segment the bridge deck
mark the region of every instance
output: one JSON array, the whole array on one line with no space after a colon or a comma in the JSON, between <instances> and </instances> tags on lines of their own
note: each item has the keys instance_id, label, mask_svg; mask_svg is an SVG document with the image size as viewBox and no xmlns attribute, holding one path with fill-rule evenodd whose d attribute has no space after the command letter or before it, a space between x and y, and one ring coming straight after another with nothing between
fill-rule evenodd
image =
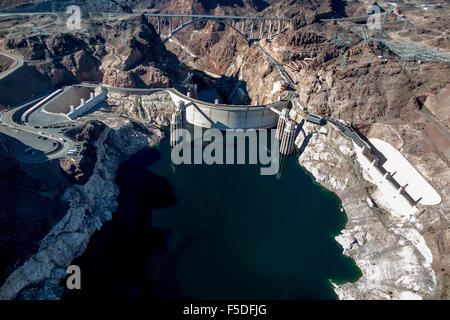
<instances>
[{"instance_id":1,"label":"bridge deck","mask_svg":"<svg viewBox=\"0 0 450 320\"><path fill-rule=\"evenodd\" d=\"M272 17L263 17L241 16L237 16L215 15L202 15L180 14L162 14L144 13L145 16L154 17L177 17L203 19L222 19L245 20L269 20L290 21L290 19L288 18Z\"/></svg>"}]
</instances>

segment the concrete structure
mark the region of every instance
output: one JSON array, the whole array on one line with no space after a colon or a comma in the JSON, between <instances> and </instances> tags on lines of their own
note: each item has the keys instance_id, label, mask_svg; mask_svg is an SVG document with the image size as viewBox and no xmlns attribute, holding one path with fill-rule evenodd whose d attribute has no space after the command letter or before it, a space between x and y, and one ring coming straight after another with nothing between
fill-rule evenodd
<instances>
[{"instance_id":1,"label":"concrete structure","mask_svg":"<svg viewBox=\"0 0 450 320\"><path fill-rule=\"evenodd\" d=\"M376 149L386 157L386 161L382 164L384 169L392 173L390 176L390 180L395 181L395 185L397 189L402 188L404 192L402 194L407 197L409 202L412 204L420 201L420 204L425 205L436 205L441 202L441 198L439 194L422 176L409 162L402 154L388 143L379 139L371 138L373 139L369 139Z\"/></svg>"},{"instance_id":2,"label":"concrete structure","mask_svg":"<svg viewBox=\"0 0 450 320\"><path fill-rule=\"evenodd\" d=\"M95 93L90 93L90 96L88 100L81 99L81 102L79 106L75 108L71 108L70 112L67 114L67 118L74 119L80 116L88 111L98 104L106 99L107 95L107 90L106 88L102 86L97 86L99 87L95 88Z\"/></svg>"},{"instance_id":3,"label":"concrete structure","mask_svg":"<svg viewBox=\"0 0 450 320\"><path fill-rule=\"evenodd\" d=\"M176 112L172 114L172 117L170 123L170 144L173 148L175 146L182 141L182 129L186 129L184 128L183 127L183 123L182 116L180 112Z\"/></svg>"},{"instance_id":4,"label":"concrete structure","mask_svg":"<svg viewBox=\"0 0 450 320\"><path fill-rule=\"evenodd\" d=\"M75 86L66 86L61 93L46 103L43 107L44 111L49 113L53 113L62 114L66 115L70 113L70 106L79 106L82 100L86 100L90 98L90 94L94 92L94 88L89 87Z\"/></svg>"},{"instance_id":5,"label":"concrete structure","mask_svg":"<svg viewBox=\"0 0 450 320\"><path fill-rule=\"evenodd\" d=\"M370 140L377 152L372 152L373 150L364 146L360 147L355 143L358 161L365 172L365 176L370 181L376 184L381 195L381 200L390 208L392 213L398 216L412 216L418 213L417 205L435 205L441 202L441 198L438 193L434 189L399 152L388 143L378 139L370 139ZM377 154L382 154L387 160L382 164Z\"/></svg>"},{"instance_id":6,"label":"concrete structure","mask_svg":"<svg viewBox=\"0 0 450 320\"><path fill-rule=\"evenodd\" d=\"M28 122L31 114L35 115L40 113L49 115L59 116L65 119L72 120L82 115L107 98L107 89L102 86L96 86L92 88L89 86L71 86L57 90L30 108L22 114L21 119L22 122Z\"/></svg>"},{"instance_id":7,"label":"concrete structure","mask_svg":"<svg viewBox=\"0 0 450 320\"><path fill-rule=\"evenodd\" d=\"M24 63L23 59L15 55L8 53L4 52L0 52L0 55L6 56L6 57L11 59L14 61L11 67L8 69L2 72L0 72L0 80L4 78L7 78L8 76L16 71L21 68L24 64Z\"/></svg>"},{"instance_id":8,"label":"concrete structure","mask_svg":"<svg viewBox=\"0 0 450 320\"><path fill-rule=\"evenodd\" d=\"M176 112L181 113L182 118L182 122L183 128L186 128L186 106L184 102L182 101L180 101L178 105L176 107Z\"/></svg>"},{"instance_id":9,"label":"concrete structure","mask_svg":"<svg viewBox=\"0 0 450 320\"><path fill-rule=\"evenodd\" d=\"M166 89L176 106L182 101L186 107L186 121L191 124L206 128L214 128L222 130L230 129L271 128L276 126L278 119L278 114L272 111L271 108L278 110L288 107L290 101L286 100L266 105L253 106L249 105L245 106L220 104L214 104L191 98L173 89Z\"/></svg>"},{"instance_id":10,"label":"concrete structure","mask_svg":"<svg viewBox=\"0 0 450 320\"><path fill-rule=\"evenodd\" d=\"M40 107L41 106L45 104L56 96L63 92L63 90L61 89L59 89L54 92L26 111L22 114L21 119L22 122L27 122L30 114Z\"/></svg>"},{"instance_id":11,"label":"concrete structure","mask_svg":"<svg viewBox=\"0 0 450 320\"><path fill-rule=\"evenodd\" d=\"M285 122L289 119L289 109L285 108L281 111L281 112L279 116L276 133L276 139L281 140L284 130L285 126Z\"/></svg>"},{"instance_id":12,"label":"concrete structure","mask_svg":"<svg viewBox=\"0 0 450 320\"><path fill-rule=\"evenodd\" d=\"M268 17L236 16L206 15L174 14L163 14L145 13L144 15L150 18L156 18L156 29L159 35L162 36L162 26L165 25L164 21L168 21L169 28L167 37L163 38L163 43L167 42L175 34L185 27L199 22L208 21L215 21L231 28L240 35L247 42L254 40L261 40L266 34L270 41L274 32L275 34L274 22L278 22L278 27L275 33L280 33L282 29L282 22L290 22L290 18ZM173 26L174 25L173 20L179 21L179 26L174 29ZM259 32L255 32L257 29L259 25ZM268 22L268 27L266 27L266 22ZM237 23L241 25L239 29ZM245 26L250 25L250 29ZM247 24L248 20L251 24ZM258 36L255 38L255 34Z\"/></svg>"},{"instance_id":13,"label":"concrete structure","mask_svg":"<svg viewBox=\"0 0 450 320\"><path fill-rule=\"evenodd\" d=\"M341 133L350 138L355 142L358 147L362 148L365 153L367 149L370 150L370 148L369 144L365 141L363 137L362 137L353 129L351 125L349 126L342 123L336 120L330 118L326 118L326 120L336 126L341 132Z\"/></svg>"},{"instance_id":14,"label":"concrete structure","mask_svg":"<svg viewBox=\"0 0 450 320\"><path fill-rule=\"evenodd\" d=\"M183 134L183 130L186 129L186 107L185 102L181 101L175 106L175 111L172 115L170 123L170 144L172 147L176 145L182 141L184 136Z\"/></svg>"},{"instance_id":15,"label":"concrete structure","mask_svg":"<svg viewBox=\"0 0 450 320\"><path fill-rule=\"evenodd\" d=\"M164 91L168 93L176 106L183 102L186 109L186 122L198 126L206 128L215 128L220 130L235 129L247 129L272 128L276 127L278 116L282 109L289 107L291 96L291 92L282 100L269 104L256 106L248 105L233 105L209 103L187 96L173 88L156 88L150 89L120 88L102 84L109 92L115 92L142 95L146 95ZM86 84L76 85L94 88L98 85Z\"/></svg>"},{"instance_id":16,"label":"concrete structure","mask_svg":"<svg viewBox=\"0 0 450 320\"><path fill-rule=\"evenodd\" d=\"M316 124L321 125L325 124L326 120L323 118L317 115L313 114L309 114L306 116L306 120L310 122L312 122Z\"/></svg>"},{"instance_id":17,"label":"concrete structure","mask_svg":"<svg viewBox=\"0 0 450 320\"><path fill-rule=\"evenodd\" d=\"M280 147L280 153L285 155L289 155L293 153L294 149L294 145L296 129L297 128L296 123L292 120L287 120L285 124L285 126L282 137Z\"/></svg>"}]
</instances>

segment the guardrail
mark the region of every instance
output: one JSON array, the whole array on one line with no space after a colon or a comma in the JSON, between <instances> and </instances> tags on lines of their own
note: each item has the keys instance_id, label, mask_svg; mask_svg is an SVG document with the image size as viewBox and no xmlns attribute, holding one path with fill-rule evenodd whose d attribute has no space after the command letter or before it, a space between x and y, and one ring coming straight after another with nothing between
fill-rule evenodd
<instances>
[{"instance_id":1,"label":"guardrail","mask_svg":"<svg viewBox=\"0 0 450 320\"><path fill-rule=\"evenodd\" d=\"M55 96L63 91L63 89L59 89L57 90L45 98L29 109L22 114L21 121L23 122L27 122L30 114L36 110L38 108L51 99Z\"/></svg>"}]
</instances>

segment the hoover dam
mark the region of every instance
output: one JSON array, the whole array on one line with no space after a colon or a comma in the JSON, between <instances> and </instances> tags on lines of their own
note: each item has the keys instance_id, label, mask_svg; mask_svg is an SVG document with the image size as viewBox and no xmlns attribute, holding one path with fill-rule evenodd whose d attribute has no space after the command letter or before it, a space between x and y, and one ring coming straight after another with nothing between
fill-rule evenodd
<instances>
[{"instance_id":1,"label":"hoover dam","mask_svg":"<svg viewBox=\"0 0 450 320\"><path fill-rule=\"evenodd\" d=\"M112 298L143 300L156 307L159 301L234 300L373 300L448 299L449 205L449 102L450 48L445 17L450 8L444 1L428 6L414 2L364 4L358 1L244 1L231 4L194 0L130 1L42 1L0 4L0 132L4 178L0 185L0 232L0 300L58 300L73 301ZM213 161L174 163L173 152L182 145L184 157L209 154ZM81 269L81 290L69 287L69 265ZM228 164L222 156L242 152L242 162ZM259 170L276 161L277 172L266 176ZM226 138L243 132L242 146ZM187 139L200 131L200 143Z\"/></svg>"}]
</instances>

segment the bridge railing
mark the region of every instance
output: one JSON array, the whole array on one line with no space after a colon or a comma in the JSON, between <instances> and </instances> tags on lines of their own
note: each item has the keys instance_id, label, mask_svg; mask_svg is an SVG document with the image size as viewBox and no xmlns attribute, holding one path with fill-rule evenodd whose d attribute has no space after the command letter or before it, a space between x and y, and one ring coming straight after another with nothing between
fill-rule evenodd
<instances>
[{"instance_id":1,"label":"bridge railing","mask_svg":"<svg viewBox=\"0 0 450 320\"><path fill-rule=\"evenodd\" d=\"M110 91L115 92L119 92L135 94L151 94L164 91L175 95L182 99L187 100L195 104L200 105L207 106L214 109L231 110L256 110L260 109L260 110L273 107L277 109L289 103L290 99L285 99L267 104L259 105L240 105L222 104L218 104L207 102L190 97L180 92L174 88L145 88L141 89L135 88L124 88L109 86L111 85L101 84L105 87ZM89 84L84 83L82 84L77 84L77 86L92 86Z\"/></svg>"},{"instance_id":2,"label":"bridge railing","mask_svg":"<svg viewBox=\"0 0 450 320\"><path fill-rule=\"evenodd\" d=\"M216 21L227 25L234 29L238 33L248 42L251 40L257 40L262 39L267 30L266 23L268 21L268 38L271 39L275 27L273 22L278 22L278 33L280 33L282 28L281 25L284 20L290 23L290 19L281 17L268 17L246 16L218 15L205 15L183 14L172 14L150 13L143 13L143 15L149 18L157 18L156 27L158 33L161 37L162 31L161 33L162 28L165 24L161 23L163 19L168 20L169 28L169 34L162 42L166 42L176 33L187 26L198 22L207 21ZM178 26L174 27L173 20L175 18L179 18L180 22ZM236 26L237 23L241 23L240 31ZM246 33L249 33L249 37L247 37ZM249 26L251 30L247 30ZM247 20L249 23L246 25Z\"/></svg>"},{"instance_id":3,"label":"bridge railing","mask_svg":"<svg viewBox=\"0 0 450 320\"><path fill-rule=\"evenodd\" d=\"M154 17L164 17L168 18L175 17L183 18L204 19L221 19L244 20L264 20L269 21L267 20L286 21L290 21L290 19L288 18L276 17L264 17L244 16L240 16L218 15L203 15L181 14L164 14L148 13L144 13L145 16Z\"/></svg>"}]
</instances>

